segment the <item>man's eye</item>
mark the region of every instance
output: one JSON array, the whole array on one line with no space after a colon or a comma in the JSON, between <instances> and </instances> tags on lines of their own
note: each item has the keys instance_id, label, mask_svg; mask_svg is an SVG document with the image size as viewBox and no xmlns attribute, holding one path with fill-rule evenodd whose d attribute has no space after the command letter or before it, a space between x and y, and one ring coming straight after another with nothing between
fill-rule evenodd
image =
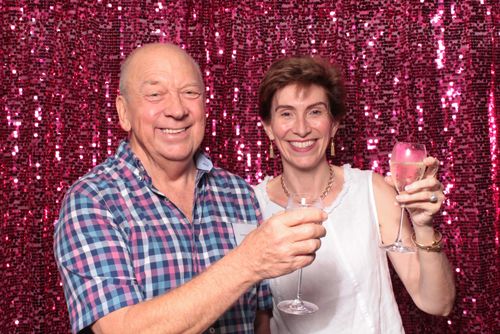
<instances>
[{"instance_id":1,"label":"man's eye","mask_svg":"<svg viewBox=\"0 0 500 334\"><path fill-rule=\"evenodd\" d=\"M146 95L150 98L156 98L160 97L160 93L156 92L152 93L150 93Z\"/></svg>"},{"instance_id":2,"label":"man's eye","mask_svg":"<svg viewBox=\"0 0 500 334\"><path fill-rule=\"evenodd\" d=\"M190 98L192 99L197 98L201 95L201 93L197 91L187 90L189 91L185 91L184 94L185 97Z\"/></svg>"},{"instance_id":3,"label":"man's eye","mask_svg":"<svg viewBox=\"0 0 500 334\"><path fill-rule=\"evenodd\" d=\"M158 102L162 100L163 96L164 95L160 92L153 92L149 93L146 93L145 95L145 99L151 102Z\"/></svg>"}]
</instances>

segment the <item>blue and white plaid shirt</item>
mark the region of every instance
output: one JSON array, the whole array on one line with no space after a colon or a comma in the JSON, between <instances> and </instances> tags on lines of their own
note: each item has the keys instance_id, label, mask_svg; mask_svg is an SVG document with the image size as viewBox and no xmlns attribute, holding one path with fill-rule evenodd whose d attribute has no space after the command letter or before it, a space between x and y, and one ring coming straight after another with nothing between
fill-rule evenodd
<instances>
[{"instance_id":1,"label":"blue and white plaid shirt","mask_svg":"<svg viewBox=\"0 0 500 334\"><path fill-rule=\"evenodd\" d=\"M182 212L152 185L152 180L140 161L132 152L127 141L122 141L114 157L108 159L74 184L65 196L56 230L54 251L62 278L73 331L77 332L90 325L101 317L118 309L144 301L169 291L187 282L218 260L236 246L232 223L258 224L261 219L256 198L250 186L239 177L219 168L214 167L209 159L199 152L195 157L197 165L196 192L193 207L193 224L189 222ZM264 281L248 290L210 329L210 333L253 333L253 322L257 310L270 309L272 305L268 284Z\"/></svg>"}]
</instances>

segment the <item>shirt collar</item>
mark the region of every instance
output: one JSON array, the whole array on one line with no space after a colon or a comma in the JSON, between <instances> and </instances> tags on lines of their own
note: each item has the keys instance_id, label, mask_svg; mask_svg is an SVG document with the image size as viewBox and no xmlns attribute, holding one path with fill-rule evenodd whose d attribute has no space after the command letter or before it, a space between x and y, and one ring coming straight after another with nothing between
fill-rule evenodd
<instances>
[{"instance_id":1,"label":"shirt collar","mask_svg":"<svg viewBox=\"0 0 500 334\"><path fill-rule=\"evenodd\" d=\"M214 166L213 165L209 156L205 153L199 150L195 153L194 159L198 170L202 171L207 172L211 171Z\"/></svg>"},{"instance_id":2,"label":"shirt collar","mask_svg":"<svg viewBox=\"0 0 500 334\"><path fill-rule=\"evenodd\" d=\"M129 140L122 140L116 152L116 156L124 160L130 170L138 177L144 180L149 184L151 184L152 180L146 169L140 160L135 154L130 147ZM211 171L214 167L214 166L210 158L207 154L200 150L198 150L194 156L195 163L198 170L197 174L197 178L196 182L198 182L202 175Z\"/></svg>"}]
</instances>

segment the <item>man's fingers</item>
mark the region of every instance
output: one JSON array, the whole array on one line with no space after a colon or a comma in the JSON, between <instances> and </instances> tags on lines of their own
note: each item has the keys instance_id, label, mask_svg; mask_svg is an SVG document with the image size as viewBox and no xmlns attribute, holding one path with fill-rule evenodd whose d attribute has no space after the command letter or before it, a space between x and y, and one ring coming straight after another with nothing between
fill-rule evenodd
<instances>
[{"instance_id":1,"label":"man's fingers","mask_svg":"<svg viewBox=\"0 0 500 334\"><path fill-rule=\"evenodd\" d=\"M274 215L271 219L278 219L286 226L290 227L299 225L303 224L314 223L321 223L327 219L328 215L323 210L315 209L298 209L300 210L295 210L284 213L278 216Z\"/></svg>"},{"instance_id":2,"label":"man's fingers","mask_svg":"<svg viewBox=\"0 0 500 334\"><path fill-rule=\"evenodd\" d=\"M283 275L310 264L315 258L314 253L320 248L321 244L320 238L326 235L326 228L320 224L329 217L324 211L316 209L301 209L288 212L281 212L276 214L258 227L247 236L239 247L244 254L249 254L257 264L255 268L259 275L264 278L275 277Z\"/></svg>"},{"instance_id":3,"label":"man's fingers","mask_svg":"<svg viewBox=\"0 0 500 334\"><path fill-rule=\"evenodd\" d=\"M309 239L300 242L299 254L305 255L310 254L314 254L321 246L321 240L319 239Z\"/></svg>"},{"instance_id":4,"label":"man's fingers","mask_svg":"<svg viewBox=\"0 0 500 334\"><path fill-rule=\"evenodd\" d=\"M305 255L299 256L297 256L293 265L294 270L293 271L303 268L311 264L314 260L316 256L314 253L312 254Z\"/></svg>"},{"instance_id":5,"label":"man's fingers","mask_svg":"<svg viewBox=\"0 0 500 334\"><path fill-rule=\"evenodd\" d=\"M324 226L317 224L303 224L297 225L292 227L291 230L295 237L296 242L304 240L315 239L323 238L326 234L326 230Z\"/></svg>"}]
</instances>

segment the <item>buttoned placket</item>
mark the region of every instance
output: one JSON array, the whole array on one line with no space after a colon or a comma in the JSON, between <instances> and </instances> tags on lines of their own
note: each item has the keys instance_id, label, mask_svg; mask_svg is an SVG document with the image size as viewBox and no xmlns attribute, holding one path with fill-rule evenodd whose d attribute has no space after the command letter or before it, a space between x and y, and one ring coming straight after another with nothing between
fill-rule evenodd
<instances>
[{"instance_id":1,"label":"buttoned placket","mask_svg":"<svg viewBox=\"0 0 500 334\"><path fill-rule=\"evenodd\" d=\"M204 185L202 180L203 174L206 172L202 170L198 170L195 182L196 183L193 204L193 222L188 222L191 226L191 256L192 276L193 278L197 276L201 269L200 267L197 249L197 237L196 232L200 233L202 232L196 229L201 226L195 222L202 220L202 205L200 205L201 197L198 195L203 192ZM169 199L152 185L152 180L148 181L149 176L141 162L137 159L136 163L139 173L138 177L140 181L146 182L152 191L159 196L161 196L166 203L170 203ZM210 327L203 333L220 333L220 331L214 327ZM201 182L201 189L197 188ZM184 216L186 220L188 219Z\"/></svg>"},{"instance_id":2,"label":"buttoned placket","mask_svg":"<svg viewBox=\"0 0 500 334\"><path fill-rule=\"evenodd\" d=\"M199 195L203 192L204 185L202 179L204 173L198 169L195 183L195 190L193 204L193 220L191 225L192 241L192 249L191 253L192 255L193 275L196 276L200 271L200 267L197 249L197 242L198 238L196 232L201 233L201 231L196 229L201 225L196 223L202 220L202 207L200 204L201 199ZM197 189L200 185L201 189Z\"/></svg>"}]
</instances>

